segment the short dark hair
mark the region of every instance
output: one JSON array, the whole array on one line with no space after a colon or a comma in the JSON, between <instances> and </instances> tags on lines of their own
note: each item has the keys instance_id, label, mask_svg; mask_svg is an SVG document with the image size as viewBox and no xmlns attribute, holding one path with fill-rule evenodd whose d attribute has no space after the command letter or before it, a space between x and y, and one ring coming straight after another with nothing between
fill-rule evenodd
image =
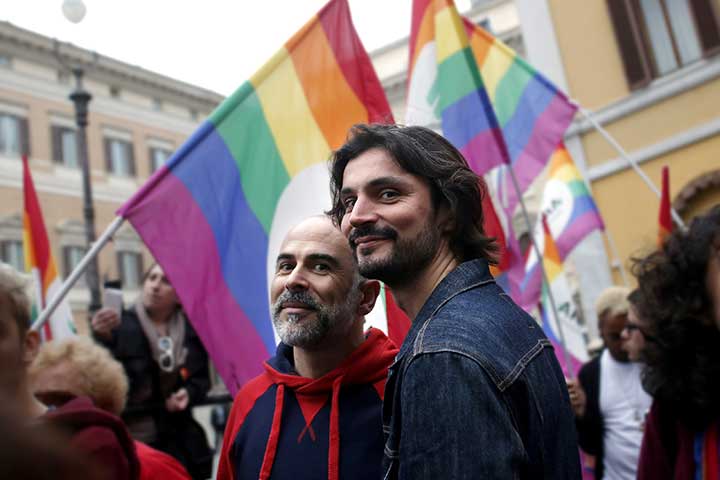
<instances>
[{"instance_id":1,"label":"short dark hair","mask_svg":"<svg viewBox=\"0 0 720 480\"><path fill-rule=\"evenodd\" d=\"M486 236L483 226L482 198L487 194L485 183L482 178L472 171L463 155L446 139L432 130L424 127L378 124L357 124L350 129L346 143L333 153L330 164L332 208L327 212L338 225L346 212L340 194L342 189L344 170L349 162L370 149L380 148L388 152L395 162L407 172L423 179L430 187L434 209L446 205L453 216L454 227L450 234L450 246L454 255L462 261L481 258L495 264L497 248L494 238Z\"/></svg>"}]
</instances>

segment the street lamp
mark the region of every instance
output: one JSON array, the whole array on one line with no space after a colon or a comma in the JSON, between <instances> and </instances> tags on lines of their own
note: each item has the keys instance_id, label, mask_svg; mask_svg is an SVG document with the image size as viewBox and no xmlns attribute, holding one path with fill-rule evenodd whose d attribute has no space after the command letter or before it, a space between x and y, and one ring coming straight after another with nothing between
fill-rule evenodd
<instances>
[{"instance_id":1,"label":"street lamp","mask_svg":"<svg viewBox=\"0 0 720 480\"><path fill-rule=\"evenodd\" d=\"M54 52L59 63L73 74L75 81L75 89L69 96L74 105L77 129L76 141L78 146L79 158L82 173L83 193L83 209L85 228L86 246L87 252L96 240L95 229L95 215L93 201L86 129L88 122L88 105L92 97L90 93L84 89L83 84L84 69L80 61L71 65L61 57L59 41L55 40L54 47ZM85 274L86 281L90 294L89 312L94 312L101 308L101 301L97 260L95 256L88 265ZM76 23L80 22L85 15L86 9L82 0L65 0L62 7L64 16L71 22Z\"/></svg>"}]
</instances>

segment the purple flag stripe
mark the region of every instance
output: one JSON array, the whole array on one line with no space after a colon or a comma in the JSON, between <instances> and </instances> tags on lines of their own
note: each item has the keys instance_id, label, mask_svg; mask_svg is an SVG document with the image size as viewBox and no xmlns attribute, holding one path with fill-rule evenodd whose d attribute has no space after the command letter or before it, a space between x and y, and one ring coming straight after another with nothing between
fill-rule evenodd
<instances>
[{"instance_id":1,"label":"purple flag stripe","mask_svg":"<svg viewBox=\"0 0 720 480\"><path fill-rule=\"evenodd\" d=\"M202 318L219 320L193 324L208 351L215 353L213 359L230 392L234 394L242 384L262 371L262 364L257 359L267 358L270 354L252 323L233 296L224 280L219 255L212 230L203 213L184 184L170 172L166 172L164 179L135 202L132 215L129 220L141 235L155 257L165 268L166 274L173 285L189 318ZM226 349L227 345L242 345L237 349ZM192 262L186 262L189 254L193 256ZM186 225L192 225L193 229L186 229ZM222 354L226 358L216 358Z\"/></svg>"}]
</instances>

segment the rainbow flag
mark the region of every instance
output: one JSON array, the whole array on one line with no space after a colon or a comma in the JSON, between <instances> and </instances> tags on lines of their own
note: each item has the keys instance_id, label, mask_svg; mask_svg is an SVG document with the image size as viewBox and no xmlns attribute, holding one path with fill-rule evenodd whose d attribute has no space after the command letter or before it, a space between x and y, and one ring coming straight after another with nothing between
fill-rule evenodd
<instances>
[{"instance_id":1,"label":"rainbow flag","mask_svg":"<svg viewBox=\"0 0 720 480\"><path fill-rule=\"evenodd\" d=\"M543 284L541 308L543 330L548 338L555 347L556 356L566 375L573 377L581 365L589 360L587 349L588 336L586 327L582 319L582 315L574 299L574 295L564 271L563 261L558 248L548 226L547 218L543 215L541 220L542 230L543 265L547 276L547 283ZM571 365L567 365L566 358L562 350L562 343L569 353ZM549 298L550 293L552 293L557 311L556 316Z\"/></svg>"},{"instance_id":2,"label":"rainbow flag","mask_svg":"<svg viewBox=\"0 0 720 480\"><path fill-rule=\"evenodd\" d=\"M720 442L718 434L718 422L716 421L708 426L706 430L695 434L693 449L693 453L695 466L695 474L693 480L720 480Z\"/></svg>"},{"instance_id":3,"label":"rainbow flag","mask_svg":"<svg viewBox=\"0 0 720 480\"><path fill-rule=\"evenodd\" d=\"M578 108L567 96L536 70L521 58L511 48L479 26L467 19L463 19L473 54L502 132L521 191L525 191L537 176L546 166L550 157L562 139ZM506 199L506 209L512 214L517 206L518 198L509 178L506 175L503 195Z\"/></svg>"},{"instance_id":4,"label":"rainbow flag","mask_svg":"<svg viewBox=\"0 0 720 480\"><path fill-rule=\"evenodd\" d=\"M410 42L410 52L406 123L412 125L434 126L441 122L443 134L453 145L461 151L474 171L481 175L499 165L509 162L507 150L484 84L478 70L462 20L456 9L452 0L414 0Z\"/></svg>"},{"instance_id":5,"label":"rainbow flag","mask_svg":"<svg viewBox=\"0 0 720 480\"><path fill-rule=\"evenodd\" d=\"M659 221L658 239L657 241L658 247L661 247L668 236L672 233L673 227L673 223L671 213L670 190L669 181L669 166L663 166L662 171L662 187L658 223Z\"/></svg>"},{"instance_id":6,"label":"rainbow flag","mask_svg":"<svg viewBox=\"0 0 720 480\"><path fill-rule=\"evenodd\" d=\"M604 223L583 178L563 144L553 153L549 166L548 177L544 187L541 208L561 258L566 258L579 242L596 230L604 230ZM542 280L542 275L535 252L531 248L525 263L525 276L521 284L522 297L520 303L523 308L534 308L540 299ZM538 219L534 234L536 241L544 239L542 220Z\"/></svg>"},{"instance_id":7,"label":"rainbow flag","mask_svg":"<svg viewBox=\"0 0 720 480\"><path fill-rule=\"evenodd\" d=\"M117 212L132 223L169 277L187 313L231 393L235 393L243 383L261 372L262 364L274 351L276 342L269 311L269 284L279 246L289 228L302 219L330 208L328 161L330 153L344 142L349 127L358 122L393 122L385 94L354 28L346 0L331 0L252 77L227 98L154 176Z\"/></svg>"},{"instance_id":8,"label":"rainbow flag","mask_svg":"<svg viewBox=\"0 0 720 480\"><path fill-rule=\"evenodd\" d=\"M23 156L23 183L24 203L23 226L23 245L25 269L32 277L35 296L32 309L33 321L37 314L57 293L61 287L61 282L51 250L40 205L37 196L26 156ZM77 334L71 310L65 298L47 322L43 325L41 333L45 341L65 338Z\"/></svg>"}]
</instances>

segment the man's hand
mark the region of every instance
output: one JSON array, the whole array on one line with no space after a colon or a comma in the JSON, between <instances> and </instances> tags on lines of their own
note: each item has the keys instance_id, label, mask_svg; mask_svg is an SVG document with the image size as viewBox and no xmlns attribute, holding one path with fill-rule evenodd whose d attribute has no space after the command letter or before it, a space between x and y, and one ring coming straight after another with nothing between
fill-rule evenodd
<instances>
[{"instance_id":1,"label":"man's hand","mask_svg":"<svg viewBox=\"0 0 720 480\"><path fill-rule=\"evenodd\" d=\"M105 339L109 339L113 330L119 326L121 319L117 312L113 309L108 308L104 308L97 311L93 316L91 320L91 328L96 335Z\"/></svg>"},{"instance_id":2,"label":"man's hand","mask_svg":"<svg viewBox=\"0 0 720 480\"><path fill-rule=\"evenodd\" d=\"M166 407L169 412L176 412L185 410L187 408L189 401L189 394L185 388L181 388L176 392L166 399Z\"/></svg>"},{"instance_id":3,"label":"man's hand","mask_svg":"<svg viewBox=\"0 0 720 480\"><path fill-rule=\"evenodd\" d=\"M586 408L586 395L581 385L577 379L573 380L566 380L572 409L577 418L581 419L584 417Z\"/></svg>"}]
</instances>

